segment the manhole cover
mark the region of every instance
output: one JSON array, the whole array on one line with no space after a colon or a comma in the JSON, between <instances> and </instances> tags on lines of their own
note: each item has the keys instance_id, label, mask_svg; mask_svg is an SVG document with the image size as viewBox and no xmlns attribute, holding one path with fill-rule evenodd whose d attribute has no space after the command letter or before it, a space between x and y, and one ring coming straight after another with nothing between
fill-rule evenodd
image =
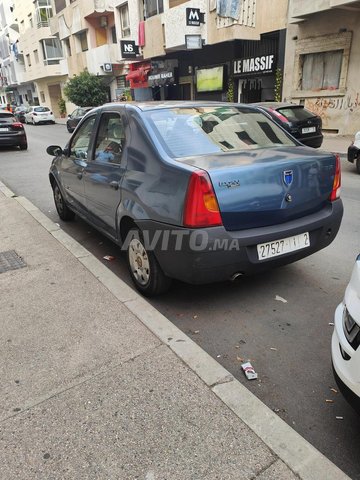
<instances>
[{"instance_id":1,"label":"manhole cover","mask_svg":"<svg viewBox=\"0 0 360 480\"><path fill-rule=\"evenodd\" d=\"M0 252L0 273L25 267L27 265L26 264L21 257L17 254L15 250L11 250L4 252Z\"/></svg>"}]
</instances>

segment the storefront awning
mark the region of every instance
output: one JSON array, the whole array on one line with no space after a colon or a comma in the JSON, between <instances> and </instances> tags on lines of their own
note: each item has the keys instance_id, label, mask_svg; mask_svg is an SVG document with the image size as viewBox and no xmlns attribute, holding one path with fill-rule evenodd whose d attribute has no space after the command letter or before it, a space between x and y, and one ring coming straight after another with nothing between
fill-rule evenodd
<instances>
[{"instance_id":1,"label":"storefront awning","mask_svg":"<svg viewBox=\"0 0 360 480\"><path fill-rule=\"evenodd\" d=\"M148 88L148 74L151 69L150 63L146 63L148 64L143 64L139 65L131 64L130 68L130 72L126 76L126 80L130 81L130 88Z\"/></svg>"}]
</instances>

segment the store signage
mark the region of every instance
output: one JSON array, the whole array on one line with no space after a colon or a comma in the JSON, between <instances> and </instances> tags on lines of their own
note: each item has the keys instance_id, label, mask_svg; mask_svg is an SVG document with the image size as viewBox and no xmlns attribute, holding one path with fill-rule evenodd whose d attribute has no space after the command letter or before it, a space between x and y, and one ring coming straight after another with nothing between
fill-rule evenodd
<instances>
[{"instance_id":1,"label":"store signage","mask_svg":"<svg viewBox=\"0 0 360 480\"><path fill-rule=\"evenodd\" d=\"M186 25L189 26L200 26L200 24L205 23L204 18L205 13L201 13L199 8L186 8Z\"/></svg>"},{"instance_id":2,"label":"store signage","mask_svg":"<svg viewBox=\"0 0 360 480\"><path fill-rule=\"evenodd\" d=\"M260 74L274 73L276 65L275 60L275 54L266 55L249 58L245 59L235 60L233 63L233 74L236 76L247 76L250 74L262 73Z\"/></svg>"},{"instance_id":3,"label":"store signage","mask_svg":"<svg viewBox=\"0 0 360 480\"><path fill-rule=\"evenodd\" d=\"M110 63L104 63L103 66L104 73L105 72L109 73L113 71L112 64Z\"/></svg>"},{"instance_id":4,"label":"store signage","mask_svg":"<svg viewBox=\"0 0 360 480\"><path fill-rule=\"evenodd\" d=\"M173 71L162 71L148 76L148 80L149 86L153 87L154 86L159 86L173 84L175 80Z\"/></svg>"},{"instance_id":5,"label":"store signage","mask_svg":"<svg viewBox=\"0 0 360 480\"><path fill-rule=\"evenodd\" d=\"M125 41L121 40L120 42L122 59L123 58L135 58L139 54L139 50L138 46L135 45L135 41Z\"/></svg>"}]
</instances>

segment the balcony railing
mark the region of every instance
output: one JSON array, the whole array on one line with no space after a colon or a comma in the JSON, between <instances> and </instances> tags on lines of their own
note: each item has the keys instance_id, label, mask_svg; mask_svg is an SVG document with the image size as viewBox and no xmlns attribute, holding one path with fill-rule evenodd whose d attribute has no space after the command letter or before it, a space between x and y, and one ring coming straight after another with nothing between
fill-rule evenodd
<instances>
[{"instance_id":1,"label":"balcony railing","mask_svg":"<svg viewBox=\"0 0 360 480\"><path fill-rule=\"evenodd\" d=\"M37 27L38 29L41 28L49 27L50 26L50 22L48 21L40 21L37 23Z\"/></svg>"}]
</instances>

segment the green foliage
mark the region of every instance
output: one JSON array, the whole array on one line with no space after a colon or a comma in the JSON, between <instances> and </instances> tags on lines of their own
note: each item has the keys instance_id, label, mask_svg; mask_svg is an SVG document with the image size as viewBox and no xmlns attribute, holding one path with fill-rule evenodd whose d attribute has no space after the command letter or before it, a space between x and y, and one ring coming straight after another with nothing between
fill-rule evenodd
<instances>
[{"instance_id":1,"label":"green foliage","mask_svg":"<svg viewBox=\"0 0 360 480\"><path fill-rule=\"evenodd\" d=\"M276 69L275 78L274 96L274 100L277 102L280 102L281 100L282 86L282 70L279 68Z\"/></svg>"},{"instance_id":2,"label":"green foliage","mask_svg":"<svg viewBox=\"0 0 360 480\"><path fill-rule=\"evenodd\" d=\"M228 82L227 96L227 100L230 102L234 102L234 79L231 75Z\"/></svg>"},{"instance_id":3,"label":"green foliage","mask_svg":"<svg viewBox=\"0 0 360 480\"><path fill-rule=\"evenodd\" d=\"M65 100L61 97L58 102L59 111L61 115L65 115L66 113L66 105Z\"/></svg>"},{"instance_id":4,"label":"green foliage","mask_svg":"<svg viewBox=\"0 0 360 480\"><path fill-rule=\"evenodd\" d=\"M101 77L91 74L86 69L84 71L70 79L64 87L64 92L69 101L76 105L84 107L101 105L107 101L107 88L102 82Z\"/></svg>"}]
</instances>

